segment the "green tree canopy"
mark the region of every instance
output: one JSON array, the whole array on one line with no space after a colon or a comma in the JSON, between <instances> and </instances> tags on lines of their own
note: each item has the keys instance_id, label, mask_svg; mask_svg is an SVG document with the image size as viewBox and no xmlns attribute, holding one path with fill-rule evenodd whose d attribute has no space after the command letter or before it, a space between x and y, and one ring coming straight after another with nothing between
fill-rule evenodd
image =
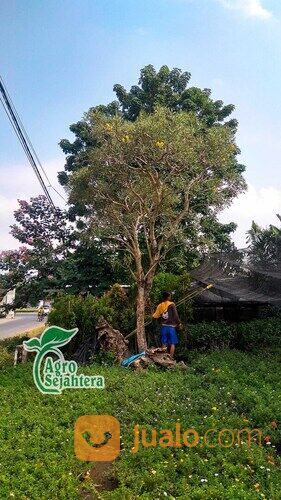
<instances>
[{"instance_id":1,"label":"green tree canopy","mask_svg":"<svg viewBox=\"0 0 281 500\"><path fill-rule=\"evenodd\" d=\"M184 72L177 68L170 69L164 64L157 73L153 65L148 65L141 69L138 85L133 85L129 92L120 84L114 84L113 89L118 99L106 105L100 105L89 110L100 112L109 118L118 115L130 121L136 120L141 112L154 113L158 106L165 107L175 112L192 112L208 127L223 124L236 131L237 125L237 120L229 118L235 108L233 104L224 105L223 100L212 100L210 89L201 89L197 87L188 87L191 76L190 72ZM64 139L60 141L60 145L67 157L65 171L58 173L61 184L66 185L68 180L68 172L72 172L81 167L81 154L77 163L77 154L82 152L89 147L98 146L92 134L91 125L84 119L70 126L70 130L75 134L76 138L74 142ZM83 212L82 204L79 210Z\"/></svg>"},{"instance_id":2,"label":"green tree canopy","mask_svg":"<svg viewBox=\"0 0 281 500\"><path fill-rule=\"evenodd\" d=\"M67 156L65 170L59 173L59 180L62 185L66 185L73 172L88 164L88 150L99 146L99 142L93 133L92 120L88 119L98 111L108 118L120 116L129 121L135 121L141 112L149 114L153 114L159 105L178 113L184 111L194 113L205 128L221 126L230 129L234 137L238 121L230 118L234 108L233 104L224 105L221 100L212 100L210 89L203 89L189 86L191 76L189 72L182 72L178 67L171 70L166 66L162 66L158 73L152 65L148 65L141 70L138 85L133 85L128 92L119 83L113 87L118 99L107 105L101 105L90 109L81 121L70 126L70 130L75 134L75 140L71 142L65 138L59 143ZM171 271L192 266L209 248L215 251L228 250L234 247L229 237L236 227L233 223L223 224L218 221L217 216L211 205L205 203L205 196L201 202L197 196L197 208L202 217L200 226L196 227L190 225L189 220L186 225L185 246L174 250L173 261L165 262L165 266ZM86 214L88 208L79 199L69 207L69 218L73 221L77 219L80 229L83 225L83 218ZM237 157L239 149L235 146L235 157L231 156L231 163L235 161L237 171L243 172L244 166L239 164Z\"/></svg>"}]
</instances>

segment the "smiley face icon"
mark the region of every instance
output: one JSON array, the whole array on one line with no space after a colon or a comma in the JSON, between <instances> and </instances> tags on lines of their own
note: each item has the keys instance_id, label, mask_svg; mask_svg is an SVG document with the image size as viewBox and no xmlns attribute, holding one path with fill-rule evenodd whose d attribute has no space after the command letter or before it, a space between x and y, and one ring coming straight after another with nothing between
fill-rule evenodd
<instances>
[{"instance_id":1,"label":"smiley face icon","mask_svg":"<svg viewBox=\"0 0 281 500\"><path fill-rule=\"evenodd\" d=\"M108 415L85 415L78 418L75 424L74 431L74 448L76 457L80 460L87 461L112 461L117 458L120 452L120 423L115 417Z\"/></svg>"}]
</instances>

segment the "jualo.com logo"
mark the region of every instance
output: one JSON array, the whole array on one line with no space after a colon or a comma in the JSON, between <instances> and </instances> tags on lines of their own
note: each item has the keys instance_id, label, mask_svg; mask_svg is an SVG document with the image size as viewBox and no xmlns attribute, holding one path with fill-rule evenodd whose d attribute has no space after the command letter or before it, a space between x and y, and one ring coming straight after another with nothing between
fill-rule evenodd
<instances>
[{"instance_id":1,"label":"jualo.com logo","mask_svg":"<svg viewBox=\"0 0 281 500\"><path fill-rule=\"evenodd\" d=\"M27 341L23 342L24 346L27 351L34 351L36 354L33 366L33 376L35 384L40 392L44 394L61 394L63 390L67 388L74 389L91 389L95 388L104 389L104 377L99 375L91 376L81 374L77 374L78 366L74 360L65 360L64 356L59 348L67 344L78 332L78 328L67 330L54 325L44 330L40 338L33 338Z\"/></svg>"},{"instance_id":2,"label":"jualo.com logo","mask_svg":"<svg viewBox=\"0 0 281 500\"><path fill-rule=\"evenodd\" d=\"M201 433L193 428L184 429L178 421L172 429L166 429L146 428L145 426L135 425L132 431L131 438L132 442L130 448L123 450L134 454L138 453L141 448L153 448L157 447L166 448L181 448L187 451L198 446L213 449L219 447L224 449L236 446L246 446L250 449L252 445L262 447L262 433L260 429L252 429L248 428L236 429L225 428L221 429L208 429ZM74 431L74 449L76 457L81 460L88 461L111 461L118 457L121 450L120 443L120 423L115 417L108 415L85 415L78 418L75 424Z\"/></svg>"}]
</instances>

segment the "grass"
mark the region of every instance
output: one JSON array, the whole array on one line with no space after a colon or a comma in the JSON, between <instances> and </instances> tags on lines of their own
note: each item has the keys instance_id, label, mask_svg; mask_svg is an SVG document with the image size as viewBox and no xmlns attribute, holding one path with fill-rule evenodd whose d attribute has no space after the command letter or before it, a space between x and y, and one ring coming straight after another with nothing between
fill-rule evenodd
<instances>
[{"instance_id":1,"label":"grass","mask_svg":"<svg viewBox=\"0 0 281 500\"><path fill-rule=\"evenodd\" d=\"M93 496L86 498L121 499L228 499L280 499L281 461L277 454L281 441L281 384L280 353L273 350L254 354L226 350L191 355L187 371L161 371L154 368L138 373L120 367L93 365L82 368L84 373L105 375L106 390L67 390L60 396L41 395L33 384L31 363L2 369L0 373L1 408L0 427L1 444L0 455L0 497L24 500L75 499L82 498L81 491L91 491ZM102 491L95 496L94 480L86 473L94 464L79 461L75 458L73 448L73 430L75 421L80 415L106 414L113 415L121 422L122 450L119 458L113 463L113 473L118 482L118 487L112 491ZM261 448L254 442L250 448L245 444L228 448L198 446L191 448L141 448L137 455L129 452L133 445L133 428L136 423L150 430L154 427L158 430L165 428L174 429L176 422L180 422L182 429L195 428L201 436L209 428L224 429L259 428L270 444L263 443Z\"/></svg>"},{"instance_id":2,"label":"grass","mask_svg":"<svg viewBox=\"0 0 281 500\"><path fill-rule=\"evenodd\" d=\"M38 308L36 307L27 307L25 308L17 308L16 311L17 312L21 313L26 312L37 312Z\"/></svg>"}]
</instances>

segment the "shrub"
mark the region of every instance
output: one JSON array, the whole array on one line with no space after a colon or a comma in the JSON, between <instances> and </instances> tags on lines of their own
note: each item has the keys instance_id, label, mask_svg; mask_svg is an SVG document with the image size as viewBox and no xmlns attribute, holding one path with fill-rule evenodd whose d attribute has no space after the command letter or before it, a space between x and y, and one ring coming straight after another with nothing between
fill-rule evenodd
<instances>
[{"instance_id":1,"label":"shrub","mask_svg":"<svg viewBox=\"0 0 281 500\"><path fill-rule=\"evenodd\" d=\"M125 334L130 333L134 329L136 320L135 313L135 291L130 289L127 293L119 284L115 284L109 291L104 294L100 301L103 299L110 309L112 317L108 318L105 311L103 312L103 316L111 323L113 327L118 329Z\"/></svg>"},{"instance_id":2,"label":"shrub","mask_svg":"<svg viewBox=\"0 0 281 500\"><path fill-rule=\"evenodd\" d=\"M124 334L128 333L134 328L135 320L134 303L120 285L116 284L100 298L90 295L86 297L70 295L62 295L54 302L52 310L48 317L48 323L54 325L69 329L77 327L79 332L65 349L66 352L71 353L77 349L77 348L85 338L91 336L95 341L96 335L96 325L98 320L102 315L114 328L118 328Z\"/></svg>"},{"instance_id":3,"label":"shrub","mask_svg":"<svg viewBox=\"0 0 281 500\"><path fill-rule=\"evenodd\" d=\"M181 343L178 352L183 358L188 356L190 349L195 349L204 351L211 349L217 349L234 348L246 351L266 347L281 348L281 319L277 318L268 318L266 319L259 319L247 322L236 323L214 322L193 324L186 326L186 338L180 333Z\"/></svg>"},{"instance_id":4,"label":"shrub","mask_svg":"<svg viewBox=\"0 0 281 500\"><path fill-rule=\"evenodd\" d=\"M12 364L13 362L13 358L12 354L8 351L8 349L2 346L0 346L0 369L4 368Z\"/></svg>"},{"instance_id":5,"label":"shrub","mask_svg":"<svg viewBox=\"0 0 281 500\"><path fill-rule=\"evenodd\" d=\"M9 353L14 353L16 346L22 344L23 342L24 341L29 339L29 336L25 335L19 335L21 336L10 337L0 341L0 348L6 349Z\"/></svg>"},{"instance_id":6,"label":"shrub","mask_svg":"<svg viewBox=\"0 0 281 500\"><path fill-rule=\"evenodd\" d=\"M281 319L277 317L269 318L240 323L236 324L237 338L237 347L247 351L256 347L281 347Z\"/></svg>"}]
</instances>

